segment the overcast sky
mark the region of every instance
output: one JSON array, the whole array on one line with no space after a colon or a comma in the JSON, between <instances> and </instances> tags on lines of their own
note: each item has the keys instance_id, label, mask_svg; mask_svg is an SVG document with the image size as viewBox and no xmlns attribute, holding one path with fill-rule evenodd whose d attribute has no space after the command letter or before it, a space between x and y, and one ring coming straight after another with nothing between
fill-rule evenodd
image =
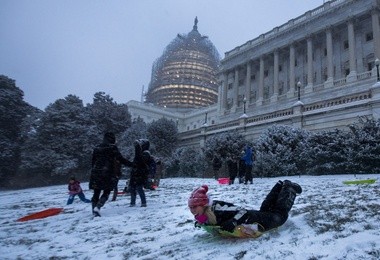
<instances>
[{"instance_id":1,"label":"overcast sky","mask_svg":"<svg viewBox=\"0 0 380 260\"><path fill-rule=\"evenodd\" d=\"M186 34L191 31L196 15L198 19L198 31L203 35L208 35L223 59L224 53L266 32L323 4L323 0L119 0L59 0L0 0L0 75L4 75L16 80L16 85L25 92L24 100L32 105L42 109L59 98L63 98L70 94L74 94L83 100L84 104L91 103L95 92L103 91L110 95L117 103L124 103L130 100L140 101L143 84L147 88L150 81L152 63L161 56L165 48L178 34Z\"/></svg>"}]
</instances>

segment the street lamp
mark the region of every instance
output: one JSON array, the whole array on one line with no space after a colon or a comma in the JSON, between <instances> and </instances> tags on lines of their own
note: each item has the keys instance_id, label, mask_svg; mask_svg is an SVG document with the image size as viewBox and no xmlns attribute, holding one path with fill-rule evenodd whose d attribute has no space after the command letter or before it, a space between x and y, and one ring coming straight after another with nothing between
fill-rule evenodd
<instances>
[{"instance_id":1,"label":"street lamp","mask_svg":"<svg viewBox=\"0 0 380 260\"><path fill-rule=\"evenodd\" d=\"M208 112L205 112L205 117L204 124L207 124L207 120Z\"/></svg>"},{"instance_id":2,"label":"street lamp","mask_svg":"<svg viewBox=\"0 0 380 260\"><path fill-rule=\"evenodd\" d=\"M246 113L246 100L247 102L246 97L244 97L243 100L243 111L245 115Z\"/></svg>"},{"instance_id":3,"label":"street lamp","mask_svg":"<svg viewBox=\"0 0 380 260\"><path fill-rule=\"evenodd\" d=\"M375 63L376 69L377 67L377 81L380 81L379 66L380 62L378 58L376 58Z\"/></svg>"},{"instance_id":4,"label":"street lamp","mask_svg":"<svg viewBox=\"0 0 380 260\"><path fill-rule=\"evenodd\" d=\"M298 92L298 100L300 100L300 93L301 83L299 80L297 84Z\"/></svg>"}]
</instances>

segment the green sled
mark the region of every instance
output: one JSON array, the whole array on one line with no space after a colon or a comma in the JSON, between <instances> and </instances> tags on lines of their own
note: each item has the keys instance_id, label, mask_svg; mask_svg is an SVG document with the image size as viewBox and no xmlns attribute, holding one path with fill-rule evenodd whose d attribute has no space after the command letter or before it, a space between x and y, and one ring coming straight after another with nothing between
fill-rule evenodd
<instances>
[{"instance_id":1,"label":"green sled","mask_svg":"<svg viewBox=\"0 0 380 260\"><path fill-rule=\"evenodd\" d=\"M343 181L344 184L372 184L376 182L376 179L369 179L365 180L355 180L347 181Z\"/></svg>"},{"instance_id":2,"label":"green sled","mask_svg":"<svg viewBox=\"0 0 380 260\"><path fill-rule=\"evenodd\" d=\"M249 227L240 225L235 228L233 232L229 232L224 230L222 230L220 226L205 225L201 225L202 228L209 233L210 233L216 236L220 236L228 238L257 238L263 234L264 233L250 228Z\"/></svg>"}]
</instances>

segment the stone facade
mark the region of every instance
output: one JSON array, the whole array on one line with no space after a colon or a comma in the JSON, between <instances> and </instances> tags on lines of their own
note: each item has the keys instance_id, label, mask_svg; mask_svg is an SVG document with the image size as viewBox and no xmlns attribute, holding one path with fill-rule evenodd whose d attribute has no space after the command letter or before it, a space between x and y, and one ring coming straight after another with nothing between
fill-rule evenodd
<instances>
[{"instance_id":1,"label":"stone facade","mask_svg":"<svg viewBox=\"0 0 380 260\"><path fill-rule=\"evenodd\" d=\"M283 124L315 131L329 130L337 128L344 128L356 121L360 115L378 119L380 114L379 84L377 80L378 69L375 65L375 60L380 57L380 0L336 0L327 2L321 6L302 15L226 53L219 73L219 83L218 103L207 108L186 113L171 113L171 118L177 121L183 145L202 145L208 136L222 132L236 130L245 135L247 139L254 140L267 128L273 124ZM158 111L156 118L165 116Z\"/></svg>"}]
</instances>

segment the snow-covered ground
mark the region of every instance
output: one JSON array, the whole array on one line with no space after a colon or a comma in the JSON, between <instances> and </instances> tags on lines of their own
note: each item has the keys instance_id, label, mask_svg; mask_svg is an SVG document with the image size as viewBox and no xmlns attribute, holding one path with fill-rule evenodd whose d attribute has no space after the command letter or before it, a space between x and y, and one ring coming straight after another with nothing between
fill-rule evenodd
<instances>
[{"instance_id":1,"label":"snow-covered ground","mask_svg":"<svg viewBox=\"0 0 380 260\"><path fill-rule=\"evenodd\" d=\"M101 213L102 218L93 218L91 214L91 206L82 202L77 197L72 205L66 206L67 194L67 185L0 192L0 245L1 259L380 259L380 185L379 180L373 185L344 185L341 181L355 179L354 175L341 175L339 176L305 176L287 178L300 184L303 188L303 193L297 197L289 218L283 226L256 239L229 239L213 236L200 229L195 228L193 218L187 207L187 199L193 189L202 184L208 185L214 199L222 199L249 208L258 209L267 192L277 180L286 178L269 178L255 179L253 185L221 185L212 179L163 179L159 188L155 191L146 191L148 207L129 207L129 196L122 195L114 202L107 202ZM24 222L16 222L19 217L51 207L64 207L63 213L48 218ZM93 192L87 189L89 183L82 183L87 198L91 198ZM356 175L357 179L378 178L380 175ZM123 188L124 181L120 181L120 188Z\"/></svg>"}]
</instances>

